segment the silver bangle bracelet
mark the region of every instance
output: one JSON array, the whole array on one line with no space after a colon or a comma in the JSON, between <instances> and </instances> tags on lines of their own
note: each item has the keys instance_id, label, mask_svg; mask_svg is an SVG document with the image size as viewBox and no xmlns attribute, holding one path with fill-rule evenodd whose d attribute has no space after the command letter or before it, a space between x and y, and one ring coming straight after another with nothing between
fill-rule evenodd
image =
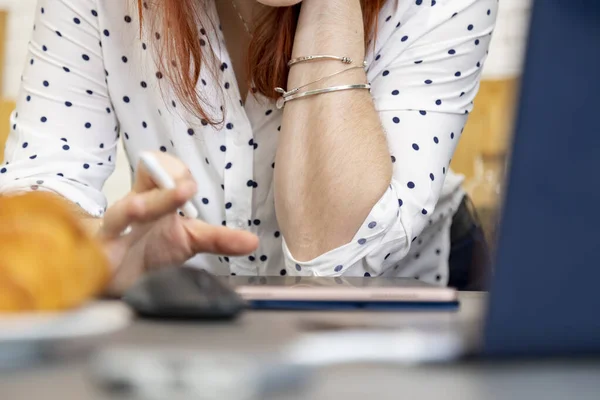
<instances>
[{"instance_id":1,"label":"silver bangle bracelet","mask_svg":"<svg viewBox=\"0 0 600 400\"><path fill-rule=\"evenodd\" d=\"M351 70L364 68L361 66L353 66L337 72L331 74L316 80L287 91L280 87L276 87L274 90L282 95L282 97L286 98L293 94L297 92L301 89L308 86L318 83L322 81L336 76Z\"/></svg>"},{"instance_id":2,"label":"silver bangle bracelet","mask_svg":"<svg viewBox=\"0 0 600 400\"><path fill-rule=\"evenodd\" d=\"M346 64L350 64L354 61L348 57L342 57L330 55L314 55L312 56L305 56L299 57L292 59L288 62L288 67L292 66L299 63L325 59L342 61L341 62Z\"/></svg>"},{"instance_id":3,"label":"silver bangle bracelet","mask_svg":"<svg viewBox=\"0 0 600 400\"><path fill-rule=\"evenodd\" d=\"M368 89L372 88L370 84L354 84L348 85L336 86L327 88L312 90L292 95L285 97L280 97L276 103L276 107L279 109L283 108L286 102L298 99L305 97L327 93L347 90L358 89Z\"/></svg>"}]
</instances>

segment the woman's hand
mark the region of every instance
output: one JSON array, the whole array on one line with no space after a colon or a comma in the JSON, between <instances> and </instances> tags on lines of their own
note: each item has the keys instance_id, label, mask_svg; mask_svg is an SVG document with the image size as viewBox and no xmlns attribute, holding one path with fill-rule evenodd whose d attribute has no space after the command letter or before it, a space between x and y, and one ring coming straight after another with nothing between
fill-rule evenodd
<instances>
[{"instance_id":1,"label":"woman's hand","mask_svg":"<svg viewBox=\"0 0 600 400\"><path fill-rule=\"evenodd\" d=\"M175 212L196 194L197 187L187 167L176 158L160 153L154 153L155 157L176 182L176 187L171 190L159 189L147 171L141 164L137 170L135 182L131 192L107 210L101 229L98 233L114 270L114 277L108 289L109 294L117 295L122 293L136 281L144 272L159 268L179 265L198 253L204 252L228 255L245 255L256 249L258 240L256 236L247 232L234 230L219 226L212 226L202 221L183 218ZM130 226L132 230L126 234L121 234Z\"/></svg>"}]
</instances>

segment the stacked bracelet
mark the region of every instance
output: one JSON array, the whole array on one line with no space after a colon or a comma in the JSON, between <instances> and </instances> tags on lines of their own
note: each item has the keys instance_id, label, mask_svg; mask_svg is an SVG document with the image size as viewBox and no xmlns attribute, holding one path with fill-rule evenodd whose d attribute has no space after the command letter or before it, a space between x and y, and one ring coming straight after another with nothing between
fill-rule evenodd
<instances>
[{"instance_id":1,"label":"stacked bracelet","mask_svg":"<svg viewBox=\"0 0 600 400\"><path fill-rule=\"evenodd\" d=\"M283 88L277 87L276 86L275 91L282 94L282 97L287 97L297 92L298 90L303 88L320 82L348 71L351 70L359 68L364 68L361 66L354 66L334 73L314 81L298 87L286 92Z\"/></svg>"},{"instance_id":2,"label":"stacked bracelet","mask_svg":"<svg viewBox=\"0 0 600 400\"><path fill-rule=\"evenodd\" d=\"M286 102L289 101L309 96L333 92L340 91L355 89L370 89L370 84L353 84L349 85L336 86L327 88L312 90L292 95L285 97L280 97L275 104L278 109L282 109Z\"/></svg>"},{"instance_id":3,"label":"stacked bracelet","mask_svg":"<svg viewBox=\"0 0 600 400\"><path fill-rule=\"evenodd\" d=\"M366 68L367 64L365 60L360 66L353 66L300 86L288 91L280 87L276 87L275 91L283 95L277 100L276 105L278 109L284 108L285 102L305 97L332 92L345 90L358 89L370 89L370 84L356 84L337 86L327 88L305 91L307 92L298 93L299 90L303 88L317 83L348 71L359 68ZM344 56L342 57L330 55L315 55L313 56L305 56L294 58L287 63L289 67L300 63L313 61L326 60L336 60L346 64L352 64L352 59Z\"/></svg>"},{"instance_id":4,"label":"stacked bracelet","mask_svg":"<svg viewBox=\"0 0 600 400\"><path fill-rule=\"evenodd\" d=\"M306 56L298 57L293 59L288 62L288 67L292 66L299 63L325 59L342 61L341 62L349 65L353 62L351 58L347 57L342 57L330 55L315 55L313 56Z\"/></svg>"}]
</instances>

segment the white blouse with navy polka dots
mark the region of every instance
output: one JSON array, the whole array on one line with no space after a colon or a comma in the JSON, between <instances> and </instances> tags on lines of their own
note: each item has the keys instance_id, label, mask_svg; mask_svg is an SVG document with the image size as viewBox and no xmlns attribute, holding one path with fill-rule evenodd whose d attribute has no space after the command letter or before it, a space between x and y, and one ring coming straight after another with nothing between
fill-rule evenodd
<instances>
[{"instance_id":1,"label":"white blouse with navy polka dots","mask_svg":"<svg viewBox=\"0 0 600 400\"><path fill-rule=\"evenodd\" d=\"M388 0L381 12L376 41L367 53L368 76L375 105L388 138L394 168L393 181L350 243L308 262L298 262L291 255L279 231L274 209L273 182L274 161L282 115L269 100L251 95L242 102L226 48L222 45L216 55L221 75L217 82L203 71L198 89L212 100L217 114L222 106L226 120L220 132L207 123L190 118L164 84L162 72L155 66L153 47L161 43L160 31L140 35L137 13L126 1L102 0L39 0L17 107L11 118L12 131L5 150L5 164L0 166L0 191L48 190L70 199L92 215L102 217L107 204L100 189L115 167L117 140L122 139L133 171L142 150L157 150L175 155L188 165L200 187L194 202L204 221L254 232L261 238L259 249L251 256L235 257L200 254L188 262L217 274L257 275L380 276L416 277L432 283L446 284L448 277L449 235L452 216L464 194L460 186L463 179L447 169L476 94L497 12L497 0ZM223 41L221 33L198 27L204 35L211 35L211 42ZM212 0L206 10L218 19Z\"/></svg>"}]
</instances>

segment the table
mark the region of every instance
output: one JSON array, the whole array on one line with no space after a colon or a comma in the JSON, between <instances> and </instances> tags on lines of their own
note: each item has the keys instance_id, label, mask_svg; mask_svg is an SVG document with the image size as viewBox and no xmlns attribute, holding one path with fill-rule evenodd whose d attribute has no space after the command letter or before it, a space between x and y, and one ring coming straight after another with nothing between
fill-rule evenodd
<instances>
[{"instance_id":1,"label":"table","mask_svg":"<svg viewBox=\"0 0 600 400\"><path fill-rule=\"evenodd\" d=\"M483 399L490 400L511 399L600 399L600 360L580 360L576 361L512 362L494 363L474 362L410 367L375 365L353 365L325 368L317 374L310 389L299 398L315 400L394 399L437 399L460 400ZM175 346L198 350L226 349L238 352L274 351L300 335L305 322L351 321L358 324L409 327L437 324L442 325L481 319L486 297L483 293L461 293L461 308L459 312L377 312L249 312L233 323L201 324L136 321L132 326L105 339L106 345ZM0 400L68 399L89 400L111 400L90 382L86 373L86 359L78 360L0 375Z\"/></svg>"}]
</instances>

